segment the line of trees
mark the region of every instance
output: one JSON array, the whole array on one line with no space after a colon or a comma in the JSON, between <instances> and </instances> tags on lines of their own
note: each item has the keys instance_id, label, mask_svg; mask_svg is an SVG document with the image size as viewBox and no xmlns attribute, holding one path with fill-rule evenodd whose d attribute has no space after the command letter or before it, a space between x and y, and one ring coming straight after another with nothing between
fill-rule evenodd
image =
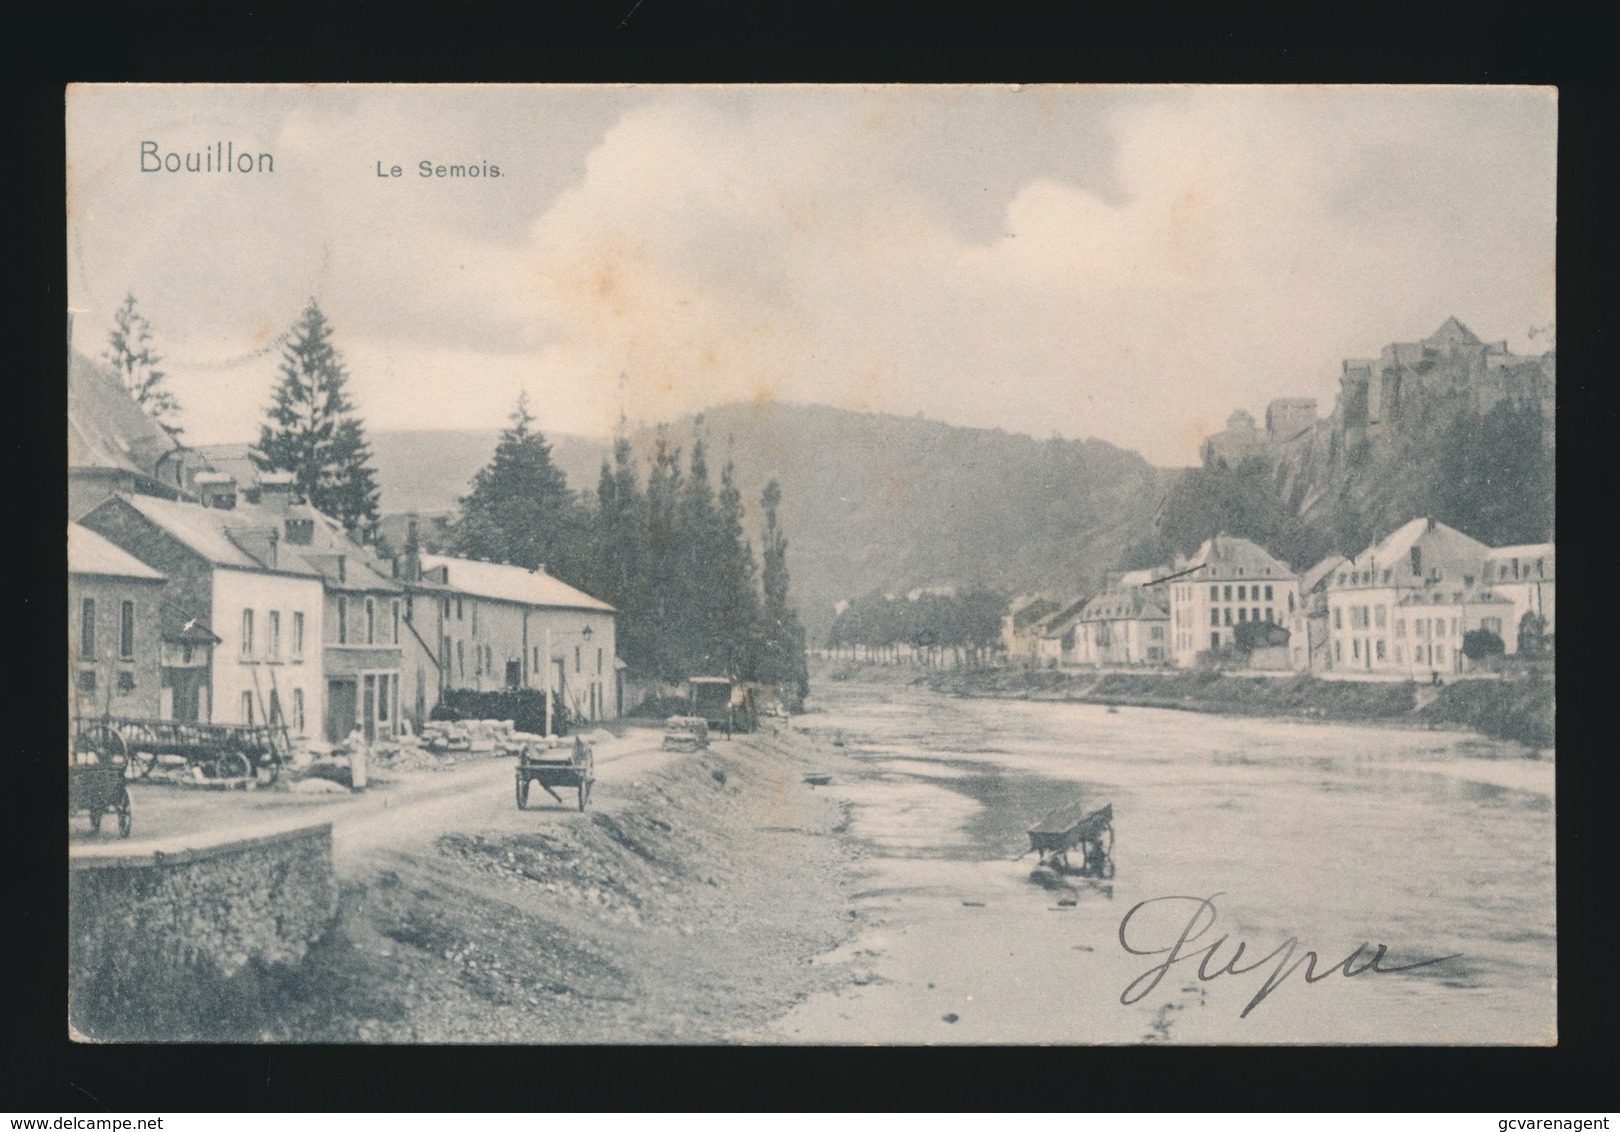
<instances>
[{"instance_id":1,"label":"line of trees","mask_svg":"<svg viewBox=\"0 0 1620 1132\"><path fill-rule=\"evenodd\" d=\"M977 655L999 647L1002 618L1008 603L1007 594L977 586L957 594L920 593L916 598L890 597L878 591L852 601L838 615L828 635L828 647L835 650L858 645L872 651L902 645L928 653L942 648Z\"/></svg>"},{"instance_id":2,"label":"line of trees","mask_svg":"<svg viewBox=\"0 0 1620 1132\"><path fill-rule=\"evenodd\" d=\"M687 459L661 426L644 477L622 425L610 459L603 461L595 496L571 491L531 413L526 395L521 397L488 465L478 473L450 528L450 552L545 571L619 609L619 654L635 672L674 682L695 675L724 675L778 685L790 707L800 705L808 689L804 631L788 600L787 541L778 521L780 487L773 479L761 496L763 574L746 531L744 502L729 460L714 483L701 424Z\"/></svg>"}]
</instances>

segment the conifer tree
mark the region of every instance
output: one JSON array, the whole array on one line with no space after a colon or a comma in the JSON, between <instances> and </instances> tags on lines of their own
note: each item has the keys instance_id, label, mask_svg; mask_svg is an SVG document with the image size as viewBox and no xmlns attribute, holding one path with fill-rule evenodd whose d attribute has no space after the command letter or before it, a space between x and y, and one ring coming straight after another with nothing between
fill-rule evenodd
<instances>
[{"instance_id":1,"label":"conifer tree","mask_svg":"<svg viewBox=\"0 0 1620 1132\"><path fill-rule=\"evenodd\" d=\"M510 418L511 424L502 434L490 463L476 473L470 494L460 500L460 514L454 529L453 548L457 554L517 565L533 570L545 565L548 572L573 583L585 583L584 523L563 472L554 464L549 443L534 429L527 394L522 393Z\"/></svg>"},{"instance_id":2,"label":"conifer tree","mask_svg":"<svg viewBox=\"0 0 1620 1132\"><path fill-rule=\"evenodd\" d=\"M280 370L282 377L260 434L259 449L274 468L293 473L304 497L314 508L341 521L346 529L368 539L377 525L379 491L370 462L371 451L346 389L349 373L331 342L331 327L313 298L299 319L284 350Z\"/></svg>"},{"instance_id":3,"label":"conifer tree","mask_svg":"<svg viewBox=\"0 0 1620 1132\"><path fill-rule=\"evenodd\" d=\"M115 313L114 322L103 357L116 372L121 383L135 401L165 429L171 437L178 437L183 431L174 421L181 407L173 394L163 386L167 375L159 367L162 358L153 350L151 324L137 309L135 297L130 292Z\"/></svg>"}]
</instances>

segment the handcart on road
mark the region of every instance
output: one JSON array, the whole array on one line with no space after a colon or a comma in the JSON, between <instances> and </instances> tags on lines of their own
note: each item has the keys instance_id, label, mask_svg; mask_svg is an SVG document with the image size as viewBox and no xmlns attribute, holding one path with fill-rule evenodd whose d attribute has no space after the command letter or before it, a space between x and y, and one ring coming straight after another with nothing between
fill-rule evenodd
<instances>
[{"instance_id":1,"label":"handcart on road","mask_svg":"<svg viewBox=\"0 0 1620 1132\"><path fill-rule=\"evenodd\" d=\"M1028 830L1031 851L1039 853L1038 865L1069 875L1112 879L1115 869L1112 854L1114 839L1111 803L1088 812L1084 800L1050 811L1037 825ZM1071 866L1069 853L1078 848L1082 851L1082 863L1078 868Z\"/></svg>"},{"instance_id":2,"label":"handcart on road","mask_svg":"<svg viewBox=\"0 0 1620 1132\"><path fill-rule=\"evenodd\" d=\"M528 809L528 796L531 783L537 783L560 804L567 805L554 788L577 789L579 811L586 810L594 780L594 756L590 745L576 736L570 748L565 750L528 746L520 753L515 775L516 806L521 810Z\"/></svg>"}]
</instances>

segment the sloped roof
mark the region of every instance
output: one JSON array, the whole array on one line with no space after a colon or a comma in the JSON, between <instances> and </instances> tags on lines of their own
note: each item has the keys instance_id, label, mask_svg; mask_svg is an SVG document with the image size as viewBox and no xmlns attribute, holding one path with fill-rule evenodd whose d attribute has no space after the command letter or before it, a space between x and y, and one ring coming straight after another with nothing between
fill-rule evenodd
<instances>
[{"instance_id":1,"label":"sloped roof","mask_svg":"<svg viewBox=\"0 0 1620 1132\"><path fill-rule=\"evenodd\" d=\"M1183 568L1192 568L1205 565L1224 567L1242 567L1246 571L1253 570L1260 577L1269 569L1271 577L1293 577L1293 571L1289 566L1252 541L1244 538L1222 534L1205 541Z\"/></svg>"},{"instance_id":2,"label":"sloped roof","mask_svg":"<svg viewBox=\"0 0 1620 1132\"><path fill-rule=\"evenodd\" d=\"M1488 549L1485 557L1489 560L1517 557L1522 558L1531 558L1551 556L1555 553L1555 543L1522 544Z\"/></svg>"},{"instance_id":3,"label":"sloped roof","mask_svg":"<svg viewBox=\"0 0 1620 1132\"><path fill-rule=\"evenodd\" d=\"M70 352L67 370L68 467L117 469L160 480L156 466L159 458L179 447L173 438L132 399L113 373L78 352Z\"/></svg>"},{"instance_id":4,"label":"sloped roof","mask_svg":"<svg viewBox=\"0 0 1620 1132\"><path fill-rule=\"evenodd\" d=\"M1430 520L1426 518L1416 518L1405 523L1383 539L1352 559L1358 565L1370 561L1387 565L1403 560L1418 541L1431 531ZM1471 537L1443 523L1433 522L1432 532L1439 533L1448 543L1460 540L1477 548L1482 557L1488 552L1489 548Z\"/></svg>"},{"instance_id":5,"label":"sloped roof","mask_svg":"<svg viewBox=\"0 0 1620 1132\"><path fill-rule=\"evenodd\" d=\"M1429 343L1440 341L1455 341L1473 345L1480 344L1481 340L1455 317L1451 315L1424 342Z\"/></svg>"},{"instance_id":6,"label":"sloped roof","mask_svg":"<svg viewBox=\"0 0 1620 1132\"><path fill-rule=\"evenodd\" d=\"M1302 592L1311 593L1337 566L1348 561L1341 555L1329 555L1316 564L1305 571L1300 577L1300 587Z\"/></svg>"},{"instance_id":7,"label":"sloped roof","mask_svg":"<svg viewBox=\"0 0 1620 1132\"><path fill-rule=\"evenodd\" d=\"M156 581L166 581L165 575L141 562L97 533L70 521L67 526L68 569L70 573L96 575Z\"/></svg>"},{"instance_id":8,"label":"sloped roof","mask_svg":"<svg viewBox=\"0 0 1620 1132\"><path fill-rule=\"evenodd\" d=\"M1081 618L1088 621L1125 619L1134 620L1152 620L1167 619L1169 615L1167 608L1160 604L1160 594L1139 586L1129 586L1110 590L1098 595L1087 602Z\"/></svg>"},{"instance_id":9,"label":"sloped roof","mask_svg":"<svg viewBox=\"0 0 1620 1132\"><path fill-rule=\"evenodd\" d=\"M421 563L424 570L446 567L447 583L451 589L478 596L527 605L609 612L615 612L613 607L543 572L510 565L482 562L458 557L434 554L421 554Z\"/></svg>"}]
</instances>

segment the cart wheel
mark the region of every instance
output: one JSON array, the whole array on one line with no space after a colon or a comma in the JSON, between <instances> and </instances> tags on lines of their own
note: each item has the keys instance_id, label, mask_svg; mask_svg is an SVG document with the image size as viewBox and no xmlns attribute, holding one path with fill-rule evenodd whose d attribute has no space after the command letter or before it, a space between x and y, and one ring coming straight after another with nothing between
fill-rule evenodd
<instances>
[{"instance_id":1,"label":"cart wheel","mask_svg":"<svg viewBox=\"0 0 1620 1132\"><path fill-rule=\"evenodd\" d=\"M526 810L527 806L527 799L529 784L528 780L520 775L515 779L515 788L517 808L521 810Z\"/></svg>"},{"instance_id":2,"label":"cart wheel","mask_svg":"<svg viewBox=\"0 0 1620 1132\"><path fill-rule=\"evenodd\" d=\"M1114 845L1114 833L1112 824L1104 826L1099 839L1102 847L1102 852L1105 857L1111 858Z\"/></svg>"},{"instance_id":3,"label":"cart wheel","mask_svg":"<svg viewBox=\"0 0 1620 1132\"><path fill-rule=\"evenodd\" d=\"M118 818L118 830L120 838L128 838L131 832L132 820L132 814L130 800L126 790L121 796L117 810Z\"/></svg>"},{"instance_id":4,"label":"cart wheel","mask_svg":"<svg viewBox=\"0 0 1620 1132\"><path fill-rule=\"evenodd\" d=\"M126 764L125 773L126 779L143 779L149 776L156 763L156 757L148 752L131 750Z\"/></svg>"},{"instance_id":5,"label":"cart wheel","mask_svg":"<svg viewBox=\"0 0 1620 1132\"><path fill-rule=\"evenodd\" d=\"M218 755L213 766L214 777L222 779L237 779L249 777L252 773L252 767L246 756L239 752L231 751Z\"/></svg>"},{"instance_id":6,"label":"cart wheel","mask_svg":"<svg viewBox=\"0 0 1620 1132\"><path fill-rule=\"evenodd\" d=\"M272 785L278 779L281 765L280 760L271 756L257 766L256 771L260 784L264 786Z\"/></svg>"}]
</instances>

